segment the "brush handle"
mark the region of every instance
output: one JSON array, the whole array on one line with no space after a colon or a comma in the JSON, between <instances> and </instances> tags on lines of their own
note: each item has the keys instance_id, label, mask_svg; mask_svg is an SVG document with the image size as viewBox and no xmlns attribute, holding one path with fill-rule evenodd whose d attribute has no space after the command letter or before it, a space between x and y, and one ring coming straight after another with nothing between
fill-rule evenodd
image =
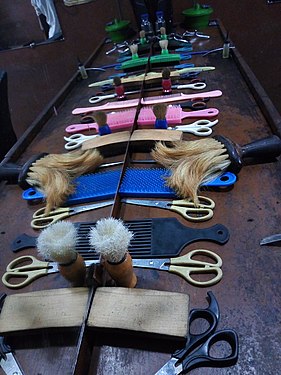
<instances>
[{"instance_id":1,"label":"brush handle","mask_svg":"<svg viewBox=\"0 0 281 375\"><path fill-rule=\"evenodd\" d=\"M17 184L18 182L18 178L21 171L21 167L15 164L6 164L5 166L1 166L0 169L0 181L6 181L11 184Z\"/></svg>"},{"instance_id":2,"label":"brush handle","mask_svg":"<svg viewBox=\"0 0 281 375\"><path fill-rule=\"evenodd\" d=\"M88 123L86 124L74 124L67 126L65 130L66 132L71 134L75 133L79 133L80 131L95 130L97 133L99 129L99 127L97 123Z\"/></svg>"},{"instance_id":3,"label":"brush handle","mask_svg":"<svg viewBox=\"0 0 281 375\"><path fill-rule=\"evenodd\" d=\"M249 158L258 158L260 159L261 157L265 159L268 158L274 158L280 156L281 152L281 140L278 136L274 135L273 136L267 137L250 143L245 145L241 146L241 151L242 159Z\"/></svg>"}]
</instances>

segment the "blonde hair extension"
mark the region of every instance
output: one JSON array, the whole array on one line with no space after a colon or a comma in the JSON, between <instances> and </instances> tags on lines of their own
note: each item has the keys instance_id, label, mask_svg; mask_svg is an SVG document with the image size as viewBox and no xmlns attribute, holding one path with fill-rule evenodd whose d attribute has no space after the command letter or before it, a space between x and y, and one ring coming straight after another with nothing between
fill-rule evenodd
<instances>
[{"instance_id":1,"label":"blonde hair extension","mask_svg":"<svg viewBox=\"0 0 281 375\"><path fill-rule=\"evenodd\" d=\"M71 152L64 154L50 154L41 159L37 160L29 169L27 181L30 185L35 186L46 196L46 206L45 213L48 214L52 208L58 207L64 203L68 195L74 192L75 187L72 181L76 177L94 170L102 163L103 158L97 149L91 149L89 150L80 150Z\"/></svg>"},{"instance_id":2,"label":"blonde hair extension","mask_svg":"<svg viewBox=\"0 0 281 375\"><path fill-rule=\"evenodd\" d=\"M214 139L210 138L197 141L183 141L173 142L172 147L168 147L159 141L152 152L152 156L158 163L171 170L171 176L166 179L167 185L175 190L178 196L185 198L191 198L195 204L199 204L198 193L200 185L209 181L215 178L226 170L230 163L229 157L226 150L222 144Z\"/></svg>"}]
</instances>

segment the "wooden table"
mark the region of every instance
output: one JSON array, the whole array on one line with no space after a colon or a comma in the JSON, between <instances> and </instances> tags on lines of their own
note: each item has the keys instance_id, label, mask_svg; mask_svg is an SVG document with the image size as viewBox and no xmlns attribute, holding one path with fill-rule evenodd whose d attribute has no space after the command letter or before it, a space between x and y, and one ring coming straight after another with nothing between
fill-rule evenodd
<instances>
[{"instance_id":1,"label":"wooden table","mask_svg":"<svg viewBox=\"0 0 281 375\"><path fill-rule=\"evenodd\" d=\"M223 260L223 280L211 288L199 288L191 285L178 276L164 272L137 269L138 283L136 288L142 288L187 293L190 297L190 308L207 307L206 294L209 289L215 294L222 312L218 329L231 328L237 331L239 338L239 359L237 365L231 368L202 368L193 370L192 374L257 374L276 375L279 371L281 335L280 328L281 305L280 292L280 255L279 248L258 245L263 237L280 232L280 198L281 166L280 161L243 167L233 188L229 191L207 191L203 193L216 202L215 214L211 221L200 223L186 222L181 216L163 210L120 204L117 193L115 206L73 216L70 220L74 222L93 221L112 215L126 220L163 217L176 217L180 222L193 228L205 228L218 223L224 224L230 231L230 240L223 247L207 241L194 243L185 248L183 253L199 248L209 249L219 254ZM52 375L89 374L110 375L131 374L146 375L153 374L171 357L167 347L155 347L148 341L128 340L118 336L94 335L84 327L65 333L44 332L37 335L29 334L8 338L25 373L29 375ZM239 144L244 144L273 134L281 135L281 119L237 50L232 50L230 58L223 60L221 52L210 54L204 57L200 55L192 57L192 62L197 66L216 66L216 71L201 73L200 77L206 80L208 90L220 89L223 93L222 97L210 100L209 106L220 109L219 122L213 133L227 136ZM13 161L21 165L31 156L39 152L64 153L65 126L78 121L70 112L74 107L89 106L88 99L97 91L88 87L89 83L103 79L109 75L109 71L103 73L90 71L88 80L78 81L76 76L66 87L68 95L59 94L50 105L46 115L15 145L2 164ZM20 234L38 235L30 226L32 214L40 205L28 205L21 197L22 191L18 186L1 183L0 208L2 214L0 219L1 257L0 272L4 273L6 265L17 256L28 254L37 255L35 248L27 249L15 254L10 249L11 242ZM6 288L1 284L1 292L11 294L70 286L68 282L57 274L35 280L31 285L17 291ZM222 46L223 27L213 26L205 30L211 39L197 39L194 43L194 50L204 50ZM106 56L105 52L110 46L104 45L92 55L92 68L114 62L115 56ZM186 140L195 140L196 136L184 134ZM141 154L133 154L131 159L142 158ZM53 110L53 114L46 122L46 116ZM108 160L122 160L123 155Z\"/></svg>"}]
</instances>

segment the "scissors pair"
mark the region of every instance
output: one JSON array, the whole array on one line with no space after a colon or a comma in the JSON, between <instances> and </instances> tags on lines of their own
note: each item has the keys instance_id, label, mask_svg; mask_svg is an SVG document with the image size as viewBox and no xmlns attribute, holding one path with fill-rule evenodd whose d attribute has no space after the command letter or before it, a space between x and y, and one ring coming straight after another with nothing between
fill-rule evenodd
<instances>
[{"instance_id":1,"label":"scissors pair","mask_svg":"<svg viewBox=\"0 0 281 375\"><path fill-rule=\"evenodd\" d=\"M211 121L206 119L201 119L187 125L179 125L172 128L168 127L169 130L177 130L181 131L185 133L190 133L199 136L208 136L212 134L212 127L218 123L218 120Z\"/></svg>"},{"instance_id":2,"label":"scissors pair","mask_svg":"<svg viewBox=\"0 0 281 375\"><path fill-rule=\"evenodd\" d=\"M202 196L198 196L199 200L199 205L196 206L192 200L188 199L168 201L154 200L143 200L124 198L120 202L124 203L143 206L147 206L156 208L167 209L174 212L178 213L188 220L197 222L200 221L205 221L211 219L213 216L213 211L215 207L215 203L212 199Z\"/></svg>"},{"instance_id":3,"label":"scissors pair","mask_svg":"<svg viewBox=\"0 0 281 375\"><path fill-rule=\"evenodd\" d=\"M107 201L101 202L89 205L73 207L62 207L52 210L46 216L45 211L45 207L39 209L33 214L33 218L31 222L31 227L35 229L42 229L49 226L54 223L68 217L79 213L97 209L108 206L113 205L114 201L112 199Z\"/></svg>"},{"instance_id":4,"label":"scissors pair","mask_svg":"<svg viewBox=\"0 0 281 375\"><path fill-rule=\"evenodd\" d=\"M215 253L209 250L201 249L196 249L183 256L174 258L160 259L133 259L133 267L140 268L149 268L176 274L182 277L191 284L195 286L210 286L215 284L220 281L223 275L221 267L222 265L222 259ZM203 256L212 260L211 262L192 259L196 256ZM194 275L206 275L207 280L199 280L192 277ZM209 274L214 274L213 278L208 277Z\"/></svg>"},{"instance_id":5,"label":"scissors pair","mask_svg":"<svg viewBox=\"0 0 281 375\"><path fill-rule=\"evenodd\" d=\"M49 262L41 261L30 255L26 255L15 259L9 263L6 269L6 273L2 277L2 281L4 285L10 288L15 289L21 288L26 286L35 280L43 276L47 276L48 274L57 273L59 272L58 265L56 262ZM94 262L92 261L85 261L86 266L88 266Z\"/></svg>"},{"instance_id":6,"label":"scissors pair","mask_svg":"<svg viewBox=\"0 0 281 375\"><path fill-rule=\"evenodd\" d=\"M65 145L65 149L70 150L76 149L80 147L86 141L90 140L100 136L99 134L91 135L88 136L83 134L74 134L68 137L64 137L64 140L68 142Z\"/></svg>"},{"instance_id":7,"label":"scissors pair","mask_svg":"<svg viewBox=\"0 0 281 375\"><path fill-rule=\"evenodd\" d=\"M189 334L184 348L178 350L174 352L171 359L156 373L153 375L175 375L184 374L198 367L228 367L236 364L238 359L238 348L239 346L237 333L233 330L227 329L216 331L220 316L219 306L213 292L207 292L208 297L207 298L209 305L206 309L194 309L190 311L189 318ZM191 334L191 324L195 322L197 319L199 324L203 319L209 324L208 328L203 333L197 334ZM219 342L228 344L231 349L230 354L226 353L214 356L210 354L212 348L214 349Z\"/></svg>"}]
</instances>

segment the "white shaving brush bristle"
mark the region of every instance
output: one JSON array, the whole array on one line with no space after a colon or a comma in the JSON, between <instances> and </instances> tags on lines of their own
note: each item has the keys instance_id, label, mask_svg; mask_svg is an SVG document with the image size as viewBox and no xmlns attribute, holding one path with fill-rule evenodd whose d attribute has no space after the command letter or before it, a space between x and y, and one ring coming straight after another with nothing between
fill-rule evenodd
<instances>
[{"instance_id":1,"label":"white shaving brush bristle","mask_svg":"<svg viewBox=\"0 0 281 375\"><path fill-rule=\"evenodd\" d=\"M45 259L56 262L62 264L66 264L70 263L76 259L77 253L75 249L76 245L77 237L77 231L73 223L64 221L60 221L51 225L43 230L40 234L37 239L37 249L39 254Z\"/></svg>"},{"instance_id":2,"label":"white shaving brush bristle","mask_svg":"<svg viewBox=\"0 0 281 375\"><path fill-rule=\"evenodd\" d=\"M168 40L160 40L159 43L161 49L163 50L167 50L168 48Z\"/></svg>"},{"instance_id":3,"label":"white shaving brush bristle","mask_svg":"<svg viewBox=\"0 0 281 375\"><path fill-rule=\"evenodd\" d=\"M133 44L129 46L132 56L133 57L137 57L138 55L138 46L137 44Z\"/></svg>"},{"instance_id":4,"label":"white shaving brush bristle","mask_svg":"<svg viewBox=\"0 0 281 375\"><path fill-rule=\"evenodd\" d=\"M89 237L89 241L92 248L105 259L110 262L115 263L122 261L126 254L128 250L129 243L133 236L133 233L127 229L122 220L118 219L110 218L104 218L97 221L96 226L90 230Z\"/></svg>"}]
</instances>

